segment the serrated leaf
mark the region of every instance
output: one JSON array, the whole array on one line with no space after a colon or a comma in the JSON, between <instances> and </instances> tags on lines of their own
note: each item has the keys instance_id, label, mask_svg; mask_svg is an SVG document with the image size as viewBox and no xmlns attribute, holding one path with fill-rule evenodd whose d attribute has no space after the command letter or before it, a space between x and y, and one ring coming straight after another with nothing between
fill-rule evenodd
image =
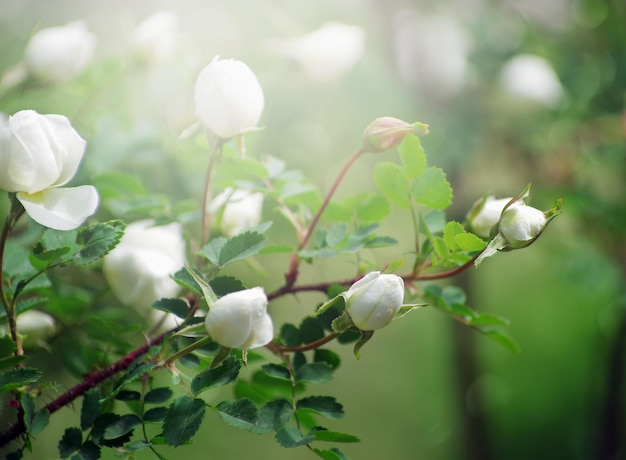
<instances>
[{"instance_id":1,"label":"serrated leaf","mask_svg":"<svg viewBox=\"0 0 626 460\"><path fill-rule=\"evenodd\" d=\"M179 271L172 275L172 279L178 284L184 288L189 290L197 294L201 294L201 289L200 287L191 274L189 270L194 270L189 267L182 267Z\"/></svg>"},{"instance_id":2,"label":"serrated leaf","mask_svg":"<svg viewBox=\"0 0 626 460\"><path fill-rule=\"evenodd\" d=\"M111 251L119 242L123 235L125 226L124 222L119 220L109 221L110 222L101 223L85 228L79 230L76 241L80 248L74 257L74 263L81 265L85 265L90 264L103 257Z\"/></svg>"},{"instance_id":3,"label":"serrated leaf","mask_svg":"<svg viewBox=\"0 0 626 460\"><path fill-rule=\"evenodd\" d=\"M117 379L113 386L114 390L109 394L108 398L114 398L122 389L122 387L137 380L145 373L151 370L156 367L156 363L152 362L148 362L146 363L140 363L136 365L132 365L127 372Z\"/></svg>"},{"instance_id":4,"label":"serrated leaf","mask_svg":"<svg viewBox=\"0 0 626 460\"><path fill-rule=\"evenodd\" d=\"M156 300L152 305L152 308L174 314L177 318L185 319L189 313L189 306L187 302L183 299L179 298L164 298Z\"/></svg>"},{"instance_id":5,"label":"serrated leaf","mask_svg":"<svg viewBox=\"0 0 626 460\"><path fill-rule=\"evenodd\" d=\"M347 443L353 443L360 442L360 439L356 436L344 433L326 430L317 430L312 433L314 436L316 441L332 442Z\"/></svg>"},{"instance_id":6,"label":"serrated leaf","mask_svg":"<svg viewBox=\"0 0 626 460\"><path fill-rule=\"evenodd\" d=\"M80 420L80 425L82 430L86 430L91 427L99 413L100 409L100 394L98 388L90 388L84 395L82 405Z\"/></svg>"},{"instance_id":7,"label":"serrated leaf","mask_svg":"<svg viewBox=\"0 0 626 460\"><path fill-rule=\"evenodd\" d=\"M144 413L143 418L144 422L162 422L165 418L167 414L168 409L165 407L157 407L148 410Z\"/></svg>"},{"instance_id":8,"label":"serrated leaf","mask_svg":"<svg viewBox=\"0 0 626 460\"><path fill-rule=\"evenodd\" d=\"M415 136L407 136L398 147L398 152L404 169L404 173L408 179L413 179L418 177L425 171L427 160L424 150L421 145L419 137Z\"/></svg>"},{"instance_id":9,"label":"serrated leaf","mask_svg":"<svg viewBox=\"0 0 626 460\"><path fill-rule=\"evenodd\" d=\"M29 258L29 260L33 267L39 270L44 270L52 264L63 256L69 253L73 249L70 247L65 247L48 250L46 250L39 245L37 245L33 250Z\"/></svg>"},{"instance_id":10,"label":"serrated leaf","mask_svg":"<svg viewBox=\"0 0 626 460\"><path fill-rule=\"evenodd\" d=\"M386 198L402 208L409 209L411 204L409 198L404 173L401 167L395 163L387 162L381 162L376 165L374 172L374 179L380 191Z\"/></svg>"},{"instance_id":11,"label":"serrated leaf","mask_svg":"<svg viewBox=\"0 0 626 460\"><path fill-rule=\"evenodd\" d=\"M299 330L294 324L288 323L284 323L280 329L280 337L285 345L290 346L296 346L301 345L302 341Z\"/></svg>"},{"instance_id":12,"label":"serrated leaf","mask_svg":"<svg viewBox=\"0 0 626 460\"><path fill-rule=\"evenodd\" d=\"M304 409L313 411L330 419L339 419L343 417L344 413L342 405L336 401L334 397L326 396L311 396L300 399L296 404L296 408L299 410Z\"/></svg>"},{"instance_id":13,"label":"serrated leaf","mask_svg":"<svg viewBox=\"0 0 626 460\"><path fill-rule=\"evenodd\" d=\"M191 439L197 431L205 414L205 405L203 401L199 399L193 399L184 395L177 398L168 409L163 426L163 432L164 438L168 445L176 447L183 444Z\"/></svg>"},{"instance_id":14,"label":"serrated leaf","mask_svg":"<svg viewBox=\"0 0 626 460\"><path fill-rule=\"evenodd\" d=\"M163 403L169 400L173 395L173 391L168 387L159 387L161 388L156 388L152 390L145 394L144 398L144 402L150 404L158 404Z\"/></svg>"},{"instance_id":15,"label":"serrated leaf","mask_svg":"<svg viewBox=\"0 0 626 460\"><path fill-rule=\"evenodd\" d=\"M464 228L459 222L451 221L447 222L443 230L443 238L447 246L452 250L456 250L457 246L455 240L456 236L466 233Z\"/></svg>"},{"instance_id":16,"label":"serrated leaf","mask_svg":"<svg viewBox=\"0 0 626 460\"><path fill-rule=\"evenodd\" d=\"M41 377L41 373L38 369L25 367L21 368L7 370L0 373L0 394L18 388L23 385L37 381Z\"/></svg>"},{"instance_id":17,"label":"serrated leaf","mask_svg":"<svg viewBox=\"0 0 626 460\"><path fill-rule=\"evenodd\" d=\"M316 455L324 460L349 460L347 456L345 456L342 452L335 448L328 450L313 449L312 450Z\"/></svg>"},{"instance_id":18,"label":"serrated leaf","mask_svg":"<svg viewBox=\"0 0 626 460\"><path fill-rule=\"evenodd\" d=\"M59 442L58 447L60 457L63 459L68 457L75 452L80 449L82 442L82 434L80 429L75 427L71 427L66 429L63 436Z\"/></svg>"},{"instance_id":19,"label":"serrated leaf","mask_svg":"<svg viewBox=\"0 0 626 460\"><path fill-rule=\"evenodd\" d=\"M224 422L231 426L248 430L253 430L258 420L258 412L257 408L253 402L245 397L237 400L233 400L223 401L216 406L218 413Z\"/></svg>"},{"instance_id":20,"label":"serrated leaf","mask_svg":"<svg viewBox=\"0 0 626 460\"><path fill-rule=\"evenodd\" d=\"M24 393L21 398L21 405L24 412L24 423L28 432L32 435L38 435L48 425L50 414L48 410L44 408L38 411L36 411L34 398L28 393Z\"/></svg>"},{"instance_id":21,"label":"serrated leaf","mask_svg":"<svg viewBox=\"0 0 626 460\"><path fill-rule=\"evenodd\" d=\"M265 237L260 233L251 231L247 231L230 238L224 245L219 254L219 266L223 267L236 261L242 260L257 254L262 250L265 244Z\"/></svg>"},{"instance_id":22,"label":"serrated leaf","mask_svg":"<svg viewBox=\"0 0 626 460\"><path fill-rule=\"evenodd\" d=\"M116 400L125 401L138 401L141 399L141 395L138 391L122 390L118 392L117 393L115 397Z\"/></svg>"},{"instance_id":23,"label":"serrated leaf","mask_svg":"<svg viewBox=\"0 0 626 460\"><path fill-rule=\"evenodd\" d=\"M306 363L298 368L296 374L296 379L297 381L313 383L325 383L331 380L333 375L333 368L326 363L322 362Z\"/></svg>"},{"instance_id":24,"label":"serrated leaf","mask_svg":"<svg viewBox=\"0 0 626 460\"><path fill-rule=\"evenodd\" d=\"M337 353L329 349L325 349L317 348L314 352L313 362L323 362L330 366L334 371L339 367L341 363L341 359Z\"/></svg>"},{"instance_id":25,"label":"serrated leaf","mask_svg":"<svg viewBox=\"0 0 626 460\"><path fill-rule=\"evenodd\" d=\"M315 439L313 435L309 435L305 437L300 432L296 427L290 426L285 426L276 432L275 437L278 443L283 447L288 448L292 448L297 447L308 444L314 441Z\"/></svg>"},{"instance_id":26,"label":"serrated leaf","mask_svg":"<svg viewBox=\"0 0 626 460\"><path fill-rule=\"evenodd\" d=\"M217 297L221 297L227 294L246 289L242 282L238 279L234 277L230 276L220 276L210 280L209 284L213 290Z\"/></svg>"},{"instance_id":27,"label":"serrated leaf","mask_svg":"<svg viewBox=\"0 0 626 460\"><path fill-rule=\"evenodd\" d=\"M111 440L119 438L133 431L135 427L141 424L141 420L136 415L132 414L127 414L120 417L114 422L107 426L104 431L103 438L106 440Z\"/></svg>"},{"instance_id":28,"label":"serrated leaf","mask_svg":"<svg viewBox=\"0 0 626 460\"><path fill-rule=\"evenodd\" d=\"M277 399L268 402L258 410L258 420L252 430L255 433L260 434L279 430L289 422L293 414L293 409L290 402L285 399Z\"/></svg>"},{"instance_id":29,"label":"serrated leaf","mask_svg":"<svg viewBox=\"0 0 626 460\"><path fill-rule=\"evenodd\" d=\"M262 369L265 374L271 377L278 379L290 381L291 379L289 371L284 365L280 365L272 363L262 365Z\"/></svg>"},{"instance_id":30,"label":"serrated leaf","mask_svg":"<svg viewBox=\"0 0 626 460\"><path fill-rule=\"evenodd\" d=\"M228 240L224 237L215 237L199 251L198 254L206 257L209 261L215 265L219 265L221 251Z\"/></svg>"},{"instance_id":31,"label":"serrated leaf","mask_svg":"<svg viewBox=\"0 0 626 460\"><path fill-rule=\"evenodd\" d=\"M80 448L79 452L76 455L72 456L72 460L98 460L100 457L100 447L90 441L86 441Z\"/></svg>"},{"instance_id":32,"label":"serrated leaf","mask_svg":"<svg viewBox=\"0 0 626 460\"><path fill-rule=\"evenodd\" d=\"M487 245L487 243L479 237L473 234L467 232L455 236L454 241L458 248L462 251L472 252L477 251L482 251Z\"/></svg>"},{"instance_id":33,"label":"serrated leaf","mask_svg":"<svg viewBox=\"0 0 626 460\"><path fill-rule=\"evenodd\" d=\"M0 358L12 357L12 356L16 349L16 346L8 334L7 336L0 337Z\"/></svg>"},{"instance_id":34,"label":"serrated leaf","mask_svg":"<svg viewBox=\"0 0 626 460\"><path fill-rule=\"evenodd\" d=\"M434 167L429 167L424 170L421 176L414 181L411 188L412 195L415 202L432 208L442 210L447 208L452 202L453 191L446 177L445 173L442 169Z\"/></svg>"},{"instance_id":35,"label":"serrated leaf","mask_svg":"<svg viewBox=\"0 0 626 460\"><path fill-rule=\"evenodd\" d=\"M358 220L364 222L381 222L391 211L391 207L388 200L379 195L373 195L367 202L359 203L356 208L356 215ZM350 209L353 213L354 210Z\"/></svg>"},{"instance_id":36,"label":"serrated leaf","mask_svg":"<svg viewBox=\"0 0 626 460\"><path fill-rule=\"evenodd\" d=\"M228 384L234 382L237 378L242 364L233 357L229 357L218 366L207 370L198 374L192 379L191 386L191 390L195 396L211 388Z\"/></svg>"}]
</instances>

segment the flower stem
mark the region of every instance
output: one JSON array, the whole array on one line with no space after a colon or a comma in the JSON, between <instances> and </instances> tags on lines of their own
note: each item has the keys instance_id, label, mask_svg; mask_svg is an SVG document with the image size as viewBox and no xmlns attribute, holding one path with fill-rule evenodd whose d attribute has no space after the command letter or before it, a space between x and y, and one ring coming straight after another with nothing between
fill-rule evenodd
<instances>
[{"instance_id":1,"label":"flower stem","mask_svg":"<svg viewBox=\"0 0 626 460\"><path fill-rule=\"evenodd\" d=\"M286 287L289 288L294 285L297 279L300 260L297 255L297 252L305 248L315 229L323 213L327 207L332 197L340 184L345 177L349 169L364 152L361 148L350 156L340 171L324 199L320 207L310 223L307 230L297 248L296 253L292 254L290 265L288 271L285 275Z\"/></svg>"},{"instance_id":2,"label":"flower stem","mask_svg":"<svg viewBox=\"0 0 626 460\"><path fill-rule=\"evenodd\" d=\"M205 178L204 187L201 206L202 206L201 213L202 228L201 233L201 248L208 242L210 232L211 214L207 211L208 204L211 198L211 192L212 174L216 160L222 148L222 144L221 139L216 137L213 141L209 137L210 155Z\"/></svg>"}]
</instances>

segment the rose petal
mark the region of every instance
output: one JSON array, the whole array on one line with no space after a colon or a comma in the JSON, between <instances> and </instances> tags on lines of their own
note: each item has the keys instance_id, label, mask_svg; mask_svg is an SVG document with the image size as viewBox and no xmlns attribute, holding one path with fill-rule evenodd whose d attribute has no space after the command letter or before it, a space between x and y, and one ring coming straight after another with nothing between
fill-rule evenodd
<instances>
[{"instance_id":1,"label":"rose petal","mask_svg":"<svg viewBox=\"0 0 626 460\"><path fill-rule=\"evenodd\" d=\"M18 193L17 197L24 207L26 211L32 219L44 226L58 230L70 230L78 227L91 215L95 213L99 203L98 193L94 187L86 185L72 188L51 188L35 194Z\"/></svg>"}]
</instances>

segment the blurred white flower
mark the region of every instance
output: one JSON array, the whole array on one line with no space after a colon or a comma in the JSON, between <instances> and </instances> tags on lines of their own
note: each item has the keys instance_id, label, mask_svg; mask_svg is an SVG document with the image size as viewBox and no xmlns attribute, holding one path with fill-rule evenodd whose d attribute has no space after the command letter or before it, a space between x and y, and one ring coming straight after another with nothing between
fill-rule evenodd
<instances>
[{"instance_id":1,"label":"blurred white flower","mask_svg":"<svg viewBox=\"0 0 626 460\"><path fill-rule=\"evenodd\" d=\"M511 201L512 197L497 199L492 196L488 196L474 203L467 216L468 223L471 230L476 234L484 238L489 238L491 230L499 221L503 210L507 203Z\"/></svg>"},{"instance_id":2,"label":"blurred white flower","mask_svg":"<svg viewBox=\"0 0 626 460\"><path fill-rule=\"evenodd\" d=\"M222 346L230 348L240 348L244 350L264 346L273 339L273 326L271 318L267 312L268 299L262 287L257 287L227 294L217 300L210 308L205 320L205 326L208 333L215 342Z\"/></svg>"},{"instance_id":3,"label":"blurred white flower","mask_svg":"<svg viewBox=\"0 0 626 460\"><path fill-rule=\"evenodd\" d=\"M257 225L261 222L262 212L262 207L264 196L261 192L250 192L245 190L228 188L213 199L208 207L209 213L214 213L224 206L220 227L221 232L230 238L245 229Z\"/></svg>"},{"instance_id":4,"label":"blurred white flower","mask_svg":"<svg viewBox=\"0 0 626 460\"><path fill-rule=\"evenodd\" d=\"M34 348L39 346L48 339L52 337L57 332L56 323L53 317L43 312L35 310L28 310L18 315L16 319L16 325L18 333L23 338L23 346L26 348ZM0 336L7 334L9 329L3 324L0 328Z\"/></svg>"},{"instance_id":5,"label":"blurred white flower","mask_svg":"<svg viewBox=\"0 0 626 460\"><path fill-rule=\"evenodd\" d=\"M364 53L365 41L365 32L361 27L335 22L327 22L314 31L296 37L272 40L267 43L268 49L272 52L289 59L296 63L306 77L315 82L324 82L339 78L355 66L361 59Z\"/></svg>"},{"instance_id":6,"label":"blurred white flower","mask_svg":"<svg viewBox=\"0 0 626 460\"><path fill-rule=\"evenodd\" d=\"M145 313L153 302L161 298L173 297L179 292L180 286L169 277L184 266L185 260L185 242L182 235L182 226L177 223L171 223L167 225L155 226L152 220L141 220L128 225L120 242L111 252L104 257L103 270L106 279L115 295L123 304L134 307L141 313Z\"/></svg>"},{"instance_id":7,"label":"blurred white flower","mask_svg":"<svg viewBox=\"0 0 626 460\"><path fill-rule=\"evenodd\" d=\"M223 60L216 57L212 62L202 69L195 84L195 98L196 114L209 130L221 138L228 138L245 133L256 128L264 107L264 95L258 79L249 67L243 62L231 59Z\"/></svg>"},{"instance_id":8,"label":"blurred white flower","mask_svg":"<svg viewBox=\"0 0 626 460\"><path fill-rule=\"evenodd\" d=\"M68 230L76 228L82 224L86 218L95 212L99 203L97 189L88 185L76 187L61 187L69 182L75 174L83 157L86 143L73 128L67 118L61 115L42 115L32 110L23 110L9 117L7 123L0 126L0 188L10 192L17 192L17 197L31 218L42 225L59 230Z\"/></svg>"},{"instance_id":9,"label":"blurred white flower","mask_svg":"<svg viewBox=\"0 0 626 460\"><path fill-rule=\"evenodd\" d=\"M561 84L553 68L548 61L538 56L526 54L521 54L512 58L503 66L500 77L502 86L506 91L515 96L533 100L541 103L549 107L555 106L561 99L563 92Z\"/></svg>"},{"instance_id":10,"label":"blurred white flower","mask_svg":"<svg viewBox=\"0 0 626 460\"><path fill-rule=\"evenodd\" d=\"M166 61L174 57L179 48L180 40L179 20L177 14L171 11L163 11L156 12L139 23L133 32L130 39L131 43L131 47L136 56L141 60L158 63Z\"/></svg>"},{"instance_id":11,"label":"blurred white flower","mask_svg":"<svg viewBox=\"0 0 626 460\"><path fill-rule=\"evenodd\" d=\"M469 35L461 24L452 18L445 16L421 16L414 12L405 12L397 17L394 29L393 46L397 67L401 78L410 85L418 89L425 95L437 97L449 97L459 92L466 85L469 73L468 56L472 48L472 43Z\"/></svg>"},{"instance_id":12,"label":"blurred white flower","mask_svg":"<svg viewBox=\"0 0 626 460\"><path fill-rule=\"evenodd\" d=\"M355 326L362 330L373 330L387 326L397 314L402 305L404 294L404 282L399 276L392 274L381 274L378 270L367 274L352 285L344 296L346 304L346 310Z\"/></svg>"},{"instance_id":13,"label":"blurred white flower","mask_svg":"<svg viewBox=\"0 0 626 460\"><path fill-rule=\"evenodd\" d=\"M32 36L25 50L24 64L29 73L39 79L56 83L62 83L71 80L83 70L92 59L96 44L96 36L89 32L84 21L75 21L63 26L43 29Z\"/></svg>"}]
</instances>

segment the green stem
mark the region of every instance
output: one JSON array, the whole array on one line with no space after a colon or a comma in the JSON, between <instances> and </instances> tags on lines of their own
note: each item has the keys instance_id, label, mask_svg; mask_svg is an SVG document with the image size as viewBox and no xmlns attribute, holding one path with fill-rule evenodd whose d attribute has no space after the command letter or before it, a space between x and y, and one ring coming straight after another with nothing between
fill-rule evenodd
<instances>
[{"instance_id":1,"label":"green stem","mask_svg":"<svg viewBox=\"0 0 626 460\"><path fill-rule=\"evenodd\" d=\"M169 365L181 357L203 346L213 342L212 338L210 336L206 336L199 340L178 351L169 357L164 362L165 365Z\"/></svg>"},{"instance_id":2,"label":"green stem","mask_svg":"<svg viewBox=\"0 0 626 460\"><path fill-rule=\"evenodd\" d=\"M201 237L201 248L208 242L210 233L211 214L209 213L207 209L211 196L212 173L216 159L221 151L223 144L221 138L215 138L213 142L209 138L210 151L210 155L205 178L202 200L201 219L202 224Z\"/></svg>"}]
</instances>

